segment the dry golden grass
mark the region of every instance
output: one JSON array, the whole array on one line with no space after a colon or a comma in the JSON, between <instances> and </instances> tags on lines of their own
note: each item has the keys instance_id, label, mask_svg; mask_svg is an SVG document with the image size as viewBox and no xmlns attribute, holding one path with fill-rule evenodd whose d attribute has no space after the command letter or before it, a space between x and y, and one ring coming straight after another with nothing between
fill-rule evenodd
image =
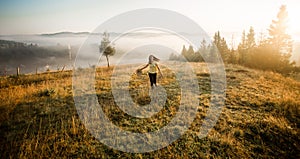
<instances>
[{"instance_id":1,"label":"dry golden grass","mask_svg":"<svg viewBox=\"0 0 300 159\"><path fill-rule=\"evenodd\" d=\"M226 98L225 105L218 121L206 138L199 139L197 134L209 107L210 89L210 79L208 71L204 64L194 62L199 85L202 92L199 96L200 101L197 116L188 131L179 139L170 145L157 151L139 154L128 153L115 150L101 143L91 135L79 118L74 104L72 90L72 71L31 75L25 75L18 77L0 77L0 158L122 158L279 158L299 158L300 146L299 128L300 120L300 83L290 78L284 77L279 74L248 69L240 66L230 65L226 66L227 82ZM105 113L114 124L125 130L133 132L148 132L158 130L172 120L179 106L180 96L179 86L175 79L174 73L166 67L162 67L165 77L158 82L166 89L168 96L165 108L151 118L141 119L131 117L120 110L112 99L110 77L114 68L110 68L97 68L96 79L96 90L99 102L104 105L110 105L102 108ZM150 99L148 91L149 85L146 73L137 78L133 73L129 85L129 90L133 101L141 105L148 104Z\"/></svg>"}]
</instances>

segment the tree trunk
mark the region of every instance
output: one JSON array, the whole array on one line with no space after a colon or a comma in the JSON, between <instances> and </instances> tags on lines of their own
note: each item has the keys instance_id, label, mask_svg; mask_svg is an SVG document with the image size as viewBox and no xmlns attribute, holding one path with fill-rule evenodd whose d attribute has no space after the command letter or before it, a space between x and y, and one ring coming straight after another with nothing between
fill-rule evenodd
<instances>
[{"instance_id":1,"label":"tree trunk","mask_svg":"<svg viewBox=\"0 0 300 159\"><path fill-rule=\"evenodd\" d=\"M109 68L110 66L108 56L106 54L106 58L107 62Z\"/></svg>"}]
</instances>

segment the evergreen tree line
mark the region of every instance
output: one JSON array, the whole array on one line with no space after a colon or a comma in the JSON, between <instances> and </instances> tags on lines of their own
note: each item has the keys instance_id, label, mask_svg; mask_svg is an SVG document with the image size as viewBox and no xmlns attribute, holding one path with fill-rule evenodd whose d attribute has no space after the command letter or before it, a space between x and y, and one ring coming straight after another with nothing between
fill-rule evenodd
<instances>
[{"instance_id":1,"label":"evergreen tree line","mask_svg":"<svg viewBox=\"0 0 300 159\"><path fill-rule=\"evenodd\" d=\"M287 22L288 14L285 5L282 5L277 15L277 19L273 20L268 30L269 33L267 37L260 36L260 39L255 39L256 35L254 30L252 26L247 33L244 30L242 34L241 40L237 48L229 48L226 41L224 37L221 36L219 31L215 33L212 41L208 42L204 40L202 41L198 50L194 51L194 49L191 45L187 50L184 45L180 56L173 54L170 55L170 60L184 60L192 62L215 62L219 55L225 64L231 63L232 64L238 64L252 68L255 68L265 70L269 70L281 73L287 73L291 72L295 70L295 62L289 61L293 50L292 46L293 42L290 36L286 33L287 27Z\"/></svg>"}]
</instances>

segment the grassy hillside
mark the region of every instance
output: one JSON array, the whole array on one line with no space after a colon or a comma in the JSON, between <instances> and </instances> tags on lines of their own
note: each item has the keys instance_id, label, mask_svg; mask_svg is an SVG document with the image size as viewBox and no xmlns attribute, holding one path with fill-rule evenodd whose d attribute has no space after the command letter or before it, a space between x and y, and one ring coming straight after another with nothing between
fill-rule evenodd
<instances>
[{"instance_id":1,"label":"grassy hillside","mask_svg":"<svg viewBox=\"0 0 300 159\"><path fill-rule=\"evenodd\" d=\"M75 108L72 92L72 71L31 75L0 77L0 158L52 158L56 157L71 158L113 158L117 157L136 158L245 158L300 158L300 139L299 135L300 117L300 82L271 72L264 72L231 65L226 67L227 80L226 101L217 124L205 138L199 139L197 135L206 111L209 106L210 88L210 77L204 64L195 63L196 70L199 86L203 90L199 97L200 101L197 116L186 133L179 139L167 147L153 152L138 154L121 152L108 147L96 140L80 121ZM148 132L157 130L170 121L176 112L180 100L174 74L165 67L161 70L166 76L158 82L166 89L168 96L168 101L164 109L156 115L148 119L132 118L121 111L113 101L110 85L110 78L113 68L97 68L96 81L96 90L99 102L108 106L102 108L109 119L116 125L127 131L138 132ZM148 76L144 74L138 78L133 73L130 83L130 91L133 101L141 105L149 103L148 85Z\"/></svg>"}]
</instances>

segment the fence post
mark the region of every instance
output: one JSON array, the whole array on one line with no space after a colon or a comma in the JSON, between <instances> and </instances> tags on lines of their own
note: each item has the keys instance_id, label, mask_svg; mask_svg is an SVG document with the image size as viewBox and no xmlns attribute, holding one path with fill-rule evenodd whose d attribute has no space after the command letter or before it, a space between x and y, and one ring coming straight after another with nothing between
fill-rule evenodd
<instances>
[{"instance_id":1,"label":"fence post","mask_svg":"<svg viewBox=\"0 0 300 159\"><path fill-rule=\"evenodd\" d=\"M7 70L5 65L4 70L4 76L8 75L7 74Z\"/></svg>"},{"instance_id":2,"label":"fence post","mask_svg":"<svg viewBox=\"0 0 300 159\"><path fill-rule=\"evenodd\" d=\"M62 73L64 70L66 65L64 65L61 71Z\"/></svg>"},{"instance_id":3,"label":"fence post","mask_svg":"<svg viewBox=\"0 0 300 159\"><path fill-rule=\"evenodd\" d=\"M17 67L17 76L21 75L20 74L20 69L21 68Z\"/></svg>"}]
</instances>

